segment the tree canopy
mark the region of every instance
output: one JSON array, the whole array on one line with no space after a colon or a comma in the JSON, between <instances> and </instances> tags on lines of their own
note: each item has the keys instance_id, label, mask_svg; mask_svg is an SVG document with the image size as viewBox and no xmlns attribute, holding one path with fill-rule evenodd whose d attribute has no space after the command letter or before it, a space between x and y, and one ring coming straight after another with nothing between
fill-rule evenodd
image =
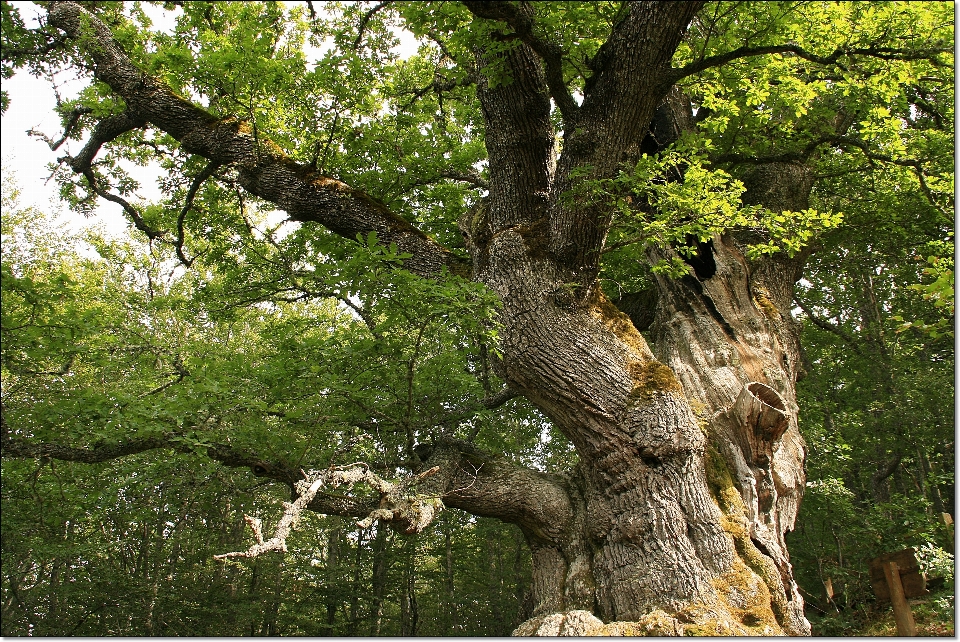
<instances>
[{"instance_id":1,"label":"tree canopy","mask_svg":"<svg viewBox=\"0 0 960 642\"><path fill-rule=\"evenodd\" d=\"M34 134L63 154L54 170L62 199L78 214L110 203L128 216L128 235L65 234L51 215L19 206L16 181L4 177L2 215L3 631L4 635L440 635L507 634L526 621L543 634L546 614L593 612L611 635L618 621L641 622L648 633L794 633L813 632L848 633L872 601L865 563L879 553L916 546L926 569L950 582L953 505L953 15L947 3L386 2L377 3L137 2L44 3L33 25L23 3L2 2L2 71L84 81L77 96L57 98L63 131ZM696 569L671 599L650 597L659 578L594 579L624 541L631 552L674 536L689 533L690 544L654 553ZM759 381L786 419L767 436L737 437L733 401ZM161 200L140 199L136 166L161 167ZM270 537L283 515L299 520L274 553L243 557ZM616 485L618 475L653 498L644 511ZM766 597L734 605L737 581ZM622 526L640 512L651 521L639 535ZM559 580L549 574L551 554L564 559ZM399 55L400 34L417 52Z\"/></svg>"}]
</instances>

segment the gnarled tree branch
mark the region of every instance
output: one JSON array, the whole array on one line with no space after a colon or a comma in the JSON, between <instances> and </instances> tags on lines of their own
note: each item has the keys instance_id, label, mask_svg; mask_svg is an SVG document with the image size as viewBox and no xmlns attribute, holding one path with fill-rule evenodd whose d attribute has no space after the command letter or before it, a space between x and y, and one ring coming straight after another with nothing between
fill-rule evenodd
<instances>
[{"instance_id":1,"label":"gnarled tree branch","mask_svg":"<svg viewBox=\"0 0 960 642\"><path fill-rule=\"evenodd\" d=\"M397 482L389 482L371 472L369 466L359 464L306 473L286 462L265 460L254 452L222 443L202 445L207 456L227 467L249 468L254 475L282 482L292 490L297 508L290 511L290 524L302 510L361 519L360 525L367 528L375 521L384 521L402 533L420 532L429 525L444 505L461 509L478 516L489 516L516 523L543 538L553 540L561 537L569 524L570 498L559 478L514 464L505 458L492 455L467 442L442 438L437 443L416 446L415 450L425 463L413 474ZM5 458L30 459L51 459L91 464L105 462L154 450L169 448L179 452L189 452L195 449L182 431L168 431L115 443L76 447L12 436L4 412L0 412L0 453ZM324 486L352 485L363 482L379 493L379 498L330 494L323 491ZM257 545L265 550L281 550L285 536L270 544L260 539ZM229 554L233 557L253 556L245 554ZM503 391L497 396L506 398L507 392ZM314 488L317 479L323 482Z\"/></svg>"},{"instance_id":2,"label":"gnarled tree branch","mask_svg":"<svg viewBox=\"0 0 960 642\"><path fill-rule=\"evenodd\" d=\"M26 132L28 135L40 138L46 142L52 151L56 151L69 137L78 124L80 119L83 115L91 113L92 109L88 107L78 107L73 109L68 120L61 138L56 141L53 140L41 132L31 129Z\"/></svg>"},{"instance_id":3,"label":"gnarled tree branch","mask_svg":"<svg viewBox=\"0 0 960 642\"><path fill-rule=\"evenodd\" d=\"M193 202L200 188L205 181L212 177L220 166L218 162L212 160L204 168L194 179L186 195L184 204L178 217L177 226L177 236L174 243L177 255L179 259L186 267L190 267L195 259L188 259L183 252L183 247L185 240L184 222L186 217L193 205Z\"/></svg>"},{"instance_id":4,"label":"gnarled tree branch","mask_svg":"<svg viewBox=\"0 0 960 642\"><path fill-rule=\"evenodd\" d=\"M72 446L13 436L9 431L4 413L0 413L2 420L2 435L0 439L0 453L5 458L28 459L51 459L89 464L102 463L158 449L171 449L182 453L191 452L194 448L183 431L166 431L113 443L103 443L90 446ZM208 457L228 467L249 468L255 476L271 478L292 487L302 476L286 463L265 460L254 452L234 447L228 444L213 443L202 445Z\"/></svg>"},{"instance_id":5,"label":"gnarled tree branch","mask_svg":"<svg viewBox=\"0 0 960 642\"><path fill-rule=\"evenodd\" d=\"M319 175L288 157L272 142L257 137L247 124L232 118L221 119L177 95L161 82L139 70L114 40L108 27L75 2L52 2L47 7L50 24L84 44L85 54L92 60L95 77L122 97L133 117L150 123L179 141L183 149L225 166L237 168L239 182L243 188L288 212L293 220L320 223L335 233L350 239L373 232L382 243L396 243L399 250L413 255L405 264L406 269L423 276L434 276L445 267L456 274L467 275L468 267L465 260L453 254L382 204L338 180Z\"/></svg>"}]
</instances>

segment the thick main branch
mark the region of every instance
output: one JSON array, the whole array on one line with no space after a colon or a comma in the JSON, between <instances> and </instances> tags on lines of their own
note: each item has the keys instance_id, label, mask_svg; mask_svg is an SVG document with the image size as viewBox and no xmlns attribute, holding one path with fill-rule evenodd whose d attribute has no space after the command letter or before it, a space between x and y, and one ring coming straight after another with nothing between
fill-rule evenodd
<instances>
[{"instance_id":1,"label":"thick main branch","mask_svg":"<svg viewBox=\"0 0 960 642\"><path fill-rule=\"evenodd\" d=\"M563 50L559 45L536 34L534 28L533 9L528 2L516 3L501 1L466 1L465 5L476 17L504 21L515 30L517 36L540 56L544 64L546 81L552 97L568 126L573 124L578 108L563 78Z\"/></svg>"},{"instance_id":2,"label":"thick main branch","mask_svg":"<svg viewBox=\"0 0 960 642\"><path fill-rule=\"evenodd\" d=\"M306 498L303 493L304 472L287 462L266 460L254 452L220 443L204 444L200 446L208 457L227 467L248 468L254 475L279 481L289 487L303 509L325 514L364 519L366 527L376 520L387 522L401 532L419 532L429 525L443 506L461 509L474 515L494 517L517 524L544 540L555 541L561 538L570 524L572 509L567 491L558 478L514 464L508 460L485 452L466 442L444 439L433 445L417 446L418 452L426 461L421 471L395 483L372 484L370 479L380 479L370 473L361 480L379 491L380 499L363 494L345 495L325 492L319 486ZM73 446L12 436L3 417L0 452L4 458L29 459L49 459L90 464L102 463L155 450L170 449L185 453L195 450L195 445L180 432L169 431L123 441L89 446Z\"/></svg>"},{"instance_id":3,"label":"thick main branch","mask_svg":"<svg viewBox=\"0 0 960 642\"><path fill-rule=\"evenodd\" d=\"M257 136L247 124L232 118L218 118L176 94L161 82L138 69L115 41L108 27L78 4L71 2L53 2L47 6L50 23L81 43L93 66L95 77L106 84L124 100L131 115L150 123L179 141L184 150L202 156L223 166L234 166L238 171L240 184L251 193L273 203L288 213L293 220L319 223L341 236L351 239L374 232L382 243L396 243L399 250L413 255L404 265L412 272L426 276L434 275L445 267L456 273L467 274L467 267L464 262L383 205L340 181L313 173L311 169L290 159L273 143Z\"/></svg>"}]
</instances>

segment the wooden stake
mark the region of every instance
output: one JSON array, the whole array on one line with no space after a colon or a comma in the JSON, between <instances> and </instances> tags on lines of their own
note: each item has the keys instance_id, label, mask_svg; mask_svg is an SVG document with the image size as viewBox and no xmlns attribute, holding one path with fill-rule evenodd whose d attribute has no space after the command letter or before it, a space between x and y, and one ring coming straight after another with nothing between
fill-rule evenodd
<instances>
[{"instance_id":1,"label":"wooden stake","mask_svg":"<svg viewBox=\"0 0 960 642\"><path fill-rule=\"evenodd\" d=\"M901 636L916 636L916 629L912 612L906 600L900 578L899 568L896 562L885 562L883 567L890 593L890 597L892 605L898 633Z\"/></svg>"}]
</instances>

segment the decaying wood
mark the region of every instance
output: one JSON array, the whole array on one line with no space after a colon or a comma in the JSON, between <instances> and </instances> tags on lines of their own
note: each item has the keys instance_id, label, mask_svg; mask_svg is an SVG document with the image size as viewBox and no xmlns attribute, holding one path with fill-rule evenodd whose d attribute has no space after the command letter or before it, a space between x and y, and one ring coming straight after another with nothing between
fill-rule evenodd
<instances>
[{"instance_id":1,"label":"decaying wood","mask_svg":"<svg viewBox=\"0 0 960 642\"><path fill-rule=\"evenodd\" d=\"M896 562L890 561L882 563L894 614L898 635L903 636L916 636L916 628L912 612L906 600L900 576L900 569Z\"/></svg>"}]
</instances>

